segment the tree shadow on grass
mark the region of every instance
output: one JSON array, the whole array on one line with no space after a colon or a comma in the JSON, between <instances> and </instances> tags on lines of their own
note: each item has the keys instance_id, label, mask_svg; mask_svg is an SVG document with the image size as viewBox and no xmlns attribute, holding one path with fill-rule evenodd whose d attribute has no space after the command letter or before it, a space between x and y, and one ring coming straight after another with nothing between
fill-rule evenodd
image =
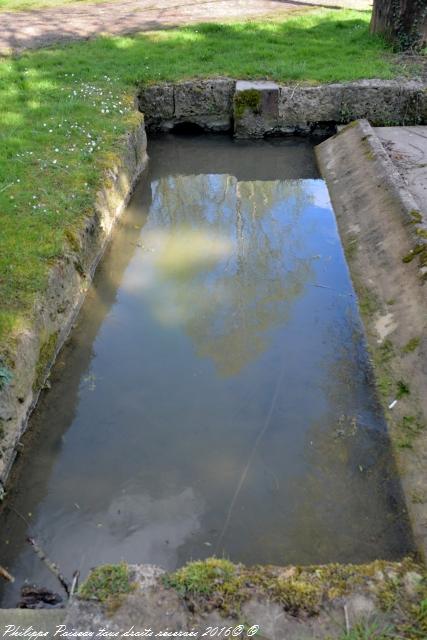
<instances>
[{"instance_id":1,"label":"tree shadow on grass","mask_svg":"<svg viewBox=\"0 0 427 640\"><path fill-rule=\"evenodd\" d=\"M156 30L175 28L183 25L200 23L206 20L219 23L225 20L256 20L268 15L272 18L279 20L300 11L313 8L339 10L345 9L339 0L334 4L328 4L328 0L256 0L243 9L239 6L220 0L206 0L195 3L168 4L164 6L154 7L145 1L135 5L134 0L121 0L121 2L106 2L97 4L67 5L60 7L22 11L7 11L0 13L0 52L11 51L18 52L27 49L34 49L54 44L96 37L104 34L119 35Z\"/></svg>"}]
</instances>

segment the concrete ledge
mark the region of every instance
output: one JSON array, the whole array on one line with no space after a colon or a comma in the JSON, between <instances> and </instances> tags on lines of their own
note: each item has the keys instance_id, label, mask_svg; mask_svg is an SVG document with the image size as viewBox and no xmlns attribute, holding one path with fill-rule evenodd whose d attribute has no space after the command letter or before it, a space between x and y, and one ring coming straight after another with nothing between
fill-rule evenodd
<instances>
[{"instance_id":1,"label":"concrete ledge","mask_svg":"<svg viewBox=\"0 0 427 640\"><path fill-rule=\"evenodd\" d=\"M357 292L379 392L387 418L416 542L424 559L427 553L427 530L425 526L427 514L427 301L425 254L426 223L413 198L371 126L364 120L347 126L338 134L315 148L321 172L327 183L336 215L353 282Z\"/></svg>"},{"instance_id":2,"label":"concrete ledge","mask_svg":"<svg viewBox=\"0 0 427 640\"><path fill-rule=\"evenodd\" d=\"M66 614L65 609L51 610L10 609L0 609L0 627L4 634L6 625L13 625L21 628L15 630L23 632L31 626L33 630L47 634L44 637L48 639L55 637L55 633L59 625L63 624Z\"/></svg>"},{"instance_id":3,"label":"concrete ledge","mask_svg":"<svg viewBox=\"0 0 427 640\"><path fill-rule=\"evenodd\" d=\"M174 84L164 83L141 88L136 97L137 108L144 113L147 130L152 131L168 131L178 124L185 123L195 124L206 130L213 131L227 131L231 128L232 102L235 86L235 81L227 78L217 78L210 80L198 80L178 83Z\"/></svg>"},{"instance_id":4,"label":"concrete ledge","mask_svg":"<svg viewBox=\"0 0 427 640\"><path fill-rule=\"evenodd\" d=\"M308 133L341 124L346 124L358 118L367 118L374 126L427 123L427 91L425 82L410 80L368 80L312 86L302 85L282 85L267 81L236 81L225 78L170 83L141 87L136 98L137 106L145 115L148 131L168 131L178 125L187 124L196 125L207 131L218 131L233 130L237 137L245 138L282 134Z\"/></svg>"},{"instance_id":5,"label":"concrete ledge","mask_svg":"<svg viewBox=\"0 0 427 640\"><path fill-rule=\"evenodd\" d=\"M123 141L123 149L119 161L105 172L104 187L98 192L93 212L85 221L79 234L68 236L68 247L63 256L51 269L46 290L36 302L31 327L17 336L14 352L9 355L12 365L12 380L0 393L0 423L2 434L0 445L0 495L3 490L16 454L20 439L26 429L29 416L37 401L55 357L66 339L87 292L97 264L102 255L116 221L126 206L137 180L147 164L146 137L143 118Z\"/></svg>"},{"instance_id":6,"label":"concrete ledge","mask_svg":"<svg viewBox=\"0 0 427 640\"><path fill-rule=\"evenodd\" d=\"M258 637L268 640L338 640L344 638L346 627L351 630L359 625L380 630L386 627L398 634L399 626L422 595L424 575L424 569L409 561L398 563L380 561L365 565L331 565L303 567L287 566L267 566L247 567L219 559L210 559L185 566L175 574L164 575L162 569L149 565L129 565L128 576L133 585L133 591L119 600L112 598L103 603L74 598L67 610L64 623L70 629L96 632L103 627L120 634L134 626L134 632L151 629L150 637L195 637L221 637L216 629L229 629L225 637ZM194 581L194 573L206 566L202 585ZM192 566L193 581L186 588L186 576ZM177 577L179 582L176 589L172 586Z\"/></svg>"}]
</instances>

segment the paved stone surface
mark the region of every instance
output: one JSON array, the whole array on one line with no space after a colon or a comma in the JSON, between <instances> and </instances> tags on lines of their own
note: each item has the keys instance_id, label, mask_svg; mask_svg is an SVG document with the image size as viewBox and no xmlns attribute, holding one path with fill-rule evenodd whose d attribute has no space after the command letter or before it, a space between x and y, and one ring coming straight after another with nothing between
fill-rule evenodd
<instances>
[{"instance_id":1,"label":"paved stone surface","mask_svg":"<svg viewBox=\"0 0 427 640\"><path fill-rule=\"evenodd\" d=\"M20 626L23 631L31 626L38 631L44 632L48 632L49 635L45 637L46 639L53 638L57 625L63 624L66 613L65 609L49 610L13 609L0 609L0 629L3 634L6 625L11 625Z\"/></svg>"},{"instance_id":2,"label":"paved stone surface","mask_svg":"<svg viewBox=\"0 0 427 640\"><path fill-rule=\"evenodd\" d=\"M427 216L427 126L420 126L408 127L405 126L401 127L379 127L375 128L376 132L392 160L399 170L406 183L409 190L418 204L421 211Z\"/></svg>"},{"instance_id":3,"label":"paved stone surface","mask_svg":"<svg viewBox=\"0 0 427 640\"><path fill-rule=\"evenodd\" d=\"M122 0L97 4L83 3L67 5L63 7L17 12L0 12L0 55L23 50L29 48L37 48L60 42L88 38L103 34L122 34L147 31L197 22L253 18L274 14L278 15L312 7L347 8L366 9L373 3L368 0L200 0L195 2L174 0Z\"/></svg>"}]
</instances>

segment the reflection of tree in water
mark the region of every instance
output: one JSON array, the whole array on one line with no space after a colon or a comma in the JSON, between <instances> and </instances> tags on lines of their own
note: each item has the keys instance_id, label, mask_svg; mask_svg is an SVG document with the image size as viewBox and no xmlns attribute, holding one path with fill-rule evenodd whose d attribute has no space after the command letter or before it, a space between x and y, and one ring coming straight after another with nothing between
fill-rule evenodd
<instances>
[{"instance_id":1,"label":"reflection of tree in water","mask_svg":"<svg viewBox=\"0 0 427 640\"><path fill-rule=\"evenodd\" d=\"M267 331L284 322L294 300L301 292L311 272L310 258L298 258L297 254L302 245L302 229L298 219L312 198L302 181L240 182L228 175L170 176L153 183L153 202L145 231L147 240L166 230L167 239L156 247L155 265L157 277L164 285L170 283L169 302L174 308L170 315L179 320L193 340L200 356L211 358L222 375L234 375L265 349Z\"/></svg>"}]
</instances>

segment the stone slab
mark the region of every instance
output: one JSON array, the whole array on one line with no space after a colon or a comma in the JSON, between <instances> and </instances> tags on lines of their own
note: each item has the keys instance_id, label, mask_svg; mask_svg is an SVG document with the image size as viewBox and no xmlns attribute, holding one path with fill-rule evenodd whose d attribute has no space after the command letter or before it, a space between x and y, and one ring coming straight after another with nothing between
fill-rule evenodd
<instances>
[{"instance_id":1,"label":"stone slab","mask_svg":"<svg viewBox=\"0 0 427 640\"><path fill-rule=\"evenodd\" d=\"M402 127L376 127L375 131L393 162L397 167L414 199L427 219L427 126L406 126Z\"/></svg>"},{"instance_id":2,"label":"stone slab","mask_svg":"<svg viewBox=\"0 0 427 640\"><path fill-rule=\"evenodd\" d=\"M4 628L8 625L14 625L24 630L30 627L37 631L48 633L48 636L43 636L48 640L52 639L57 630L57 626L63 624L65 619L66 613L65 609L48 610L42 609L38 610L28 609L0 609L0 633L4 633Z\"/></svg>"},{"instance_id":3,"label":"stone slab","mask_svg":"<svg viewBox=\"0 0 427 640\"><path fill-rule=\"evenodd\" d=\"M424 427L427 423L427 311L425 249L426 224L414 198L372 127L366 120L352 123L315 148L322 176L326 181L336 216L353 283L358 294L367 339L374 363L375 381L388 381L386 387L379 385L377 394L381 399L398 465L402 486L416 544L421 557L427 557L427 532L425 524L427 517L427 433ZM407 417L413 415L421 426L408 446L404 442ZM403 396L399 395L397 381L407 381L411 392ZM394 355L385 363L383 345ZM407 350L407 345L415 340L416 348ZM398 135L406 135L403 130Z\"/></svg>"},{"instance_id":4,"label":"stone slab","mask_svg":"<svg viewBox=\"0 0 427 640\"><path fill-rule=\"evenodd\" d=\"M279 85L274 82L266 81L238 81L235 88L233 117L234 121L234 132L237 137L262 137L267 134L273 132L277 127L278 123Z\"/></svg>"}]
</instances>

